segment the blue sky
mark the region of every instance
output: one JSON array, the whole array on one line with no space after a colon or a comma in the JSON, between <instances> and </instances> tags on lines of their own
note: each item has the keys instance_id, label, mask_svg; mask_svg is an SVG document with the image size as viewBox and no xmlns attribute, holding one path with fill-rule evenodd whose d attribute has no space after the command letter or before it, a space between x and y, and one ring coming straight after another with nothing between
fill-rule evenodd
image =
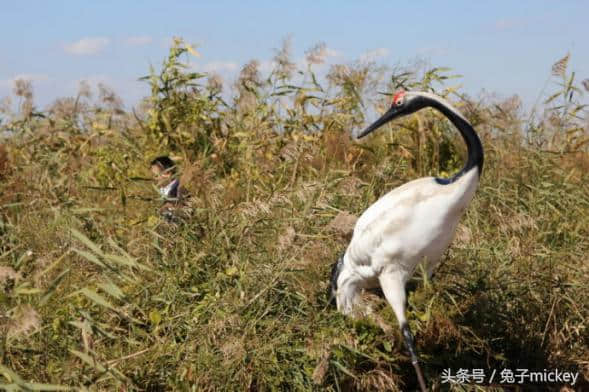
<instances>
[{"instance_id":1,"label":"blue sky","mask_svg":"<svg viewBox=\"0 0 589 392\"><path fill-rule=\"evenodd\" d=\"M450 67L463 77L461 81L466 92L476 95L483 90L505 97L518 93L528 105L533 102L544 85L552 63L571 51L570 67L577 72L579 80L589 78L588 25L589 1L425 1L229 1L225 0L209 1L30 1L3 1L0 10L0 49L4 59L0 63L0 98L12 93L12 80L21 76L32 80L37 104L43 107L58 97L74 95L80 80L87 80L92 84L103 82L112 87L129 107L148 94L147 86L136 79L148 73L150 64L160 66L173 36L179 36L196 45L202 56L194 60L197 70L214 70L230 81L244 63L254 58L264 63L270 60L284 37L291 34L295 59L303 59L305 50L322 40L332 50L331 62L346 63L370 54L377 62L390 65L407 63L418 57L428 59L433 65Z\"/></svg>"}]
</instances>

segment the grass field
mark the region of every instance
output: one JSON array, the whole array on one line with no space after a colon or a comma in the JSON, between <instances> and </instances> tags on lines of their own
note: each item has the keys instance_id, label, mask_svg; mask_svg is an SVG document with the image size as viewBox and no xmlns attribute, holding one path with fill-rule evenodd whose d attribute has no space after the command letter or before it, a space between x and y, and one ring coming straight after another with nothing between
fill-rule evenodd
<instances>
[{"instance_id":1,"label":"grass field","mask_svg":"<svg viewBox=\"0 0 589 392\"><path fill-rule=\"evenodd\" d=\"M363 299L375 313L351 320L326 305L330 267L347 246L355 218L385 192L418 176L451 174L462 166L464 150L460 136L440 114L427 109L386 127L367 141L355 142L349 132L367 122L366 114L382 111L391 98L373 91L393 92L398 86L433 91L453 101L479 131L486 153L485 168L479 190L457 230L456 238L431 282L417 272L409 297L408 316L431 390L474 390L475 386L441 384L444 370L484 369L488 376L493 369L559 369L581 372L573 389L552 384L552 390L589 390L589 167L587 114L578 100L583 91L564 67L550 77L562 86L544 98L546 110L533 116L524 115L517 98L478 100L461 95L445 68L384 70L366 62L333 66L325 79L316 76L312 65L321 62L321 44L309 52L310 67L297 73L285 47L277 53L276 67L268 78L260 76L255 60L245 66L229 96L217 76L191 73L182 65L191 48L178 40L163 65L145 78L153 94L135 111L125 111L115 93L104 85L94 92L83 84L77 97L63 98L42 113L35 108L32 89L26 82L18 82L12 104L5 102L0 126L5 136L0 147L0 387L9 390L415 390L416 380L393 313L379 293L366 293ZM156 212L161 203L149 177L149 160L160 154L171 154L182 168L182 181L193 196L177 224L166 223ZM482 391L514 388L498 385L479 387Z\"/></svg>"}]
</instances>

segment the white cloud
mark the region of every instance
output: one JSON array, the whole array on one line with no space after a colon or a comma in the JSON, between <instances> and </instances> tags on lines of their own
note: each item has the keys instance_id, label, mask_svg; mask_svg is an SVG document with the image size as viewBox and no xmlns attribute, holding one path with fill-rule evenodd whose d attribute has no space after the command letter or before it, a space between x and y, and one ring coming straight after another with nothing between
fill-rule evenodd
<instances>
[{"instance_id":1,"label":"white cloud","mask_svg":"<svg viewBox=\"0 0 589 392\"><path fill-rule=\"evenodd\" d=\"M64 46L64 50L68 53L76 55L91 55L99 53L101 51L109 44L110 40L105 37L86 37L88 38L83 38L73 43Z\"/></svg>"},{"instance_id":2,"label":"white cloud","mask_svg":"<svg viewBox=\"0 0 589 392\"><path fill-rule=\"evenodd\" d=\"M153 41L152 37L148 36L130 36L132 37L128 37L124 40L127 45L136 46L141 46L151 44Z\"/></svg>"},{"instance_id":3,"label":"white cloud","mask_svg":"<svg viewBox=\"0 0 589 392\"><path fill-rule=\"evenodd\" d=\"M390 52L389 49L385 48L379 48L366 52L361 55L360 54L359 60L362 62L370 62L375 61L380 58L382 58L388 56Z\"/></svg>"}]
</instances>

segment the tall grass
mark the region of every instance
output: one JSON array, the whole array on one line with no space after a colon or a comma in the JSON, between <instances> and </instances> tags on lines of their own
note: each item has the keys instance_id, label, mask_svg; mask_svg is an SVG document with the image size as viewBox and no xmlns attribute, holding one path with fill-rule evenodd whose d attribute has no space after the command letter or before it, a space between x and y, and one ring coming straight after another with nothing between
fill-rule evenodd
<instances>
[{"instance_id":1,"label":"tall grass","mask_svg":"<svg viewBox=\"0 0 589 392\"><path fill-rule=\"evenodd\" d=\"M364 123L366 112L383 110L397 86L429 90L453 100L480 132L488 158L481 185L440 268L430 282L418 275L409 296L409 318L432 390L449 388L439 380L445 368L579 369L584 389L589 378L589 295L587 291L589 236L589 163L586 112L576 97L583 92L565 68L555 79L562 78L562 90L547 98L546 111L526 121L517 99L481 102L461 95L458 88L446 85L450 69L385 71L368 62L332 66L325 80L314 73L324 51L321 44L308 52L308 67L295 74L287 45L277 52L276 69L268 75L261 74L254 60L244 67L228 100L216 76L190 72L185 63L191 49L178 39L160 68L144 78L153 91L138 111L125 112L113 91L103 86L96 100L84 84L76 97L59 100L45 113L35 109L31 86L19 85L19 108L6 106L0 126L5 135L0 152L0 384L8 390L322 390L413 390L417 385L392 312L380 295L365 293L373 314L356 320L344 317L326 305L329 267L345 249L355 217L389 189L419 176L450 174L462 165L463 149L459 135L434 111L423 111L383 130L367 142L355 143L349 133ZM177 158L183 170L182 181L192 194L189 213L172 225L158 217L159 201L148 177L149 159L166 152Z\"/></svg>"}]
</instances>

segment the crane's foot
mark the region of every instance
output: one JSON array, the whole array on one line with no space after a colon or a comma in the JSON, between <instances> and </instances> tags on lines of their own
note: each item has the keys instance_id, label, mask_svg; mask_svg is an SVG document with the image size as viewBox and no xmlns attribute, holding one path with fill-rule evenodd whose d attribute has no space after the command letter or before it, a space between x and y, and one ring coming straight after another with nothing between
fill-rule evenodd
<instances>
[{"instance_id":1,"label":"crane's foot","mask_svg":"<svg viewBox=\"0 0 589 392\"><path fill-rule=\"evenodd\" d=\"M409 352L411 357L412 365L414 366L417 376L421 391L426 392L427 391L422 371L419 362L414 343L414 339L409 327L407 323L404 323L401 328L404 339Z\"/></svg>"}]
</instances>

